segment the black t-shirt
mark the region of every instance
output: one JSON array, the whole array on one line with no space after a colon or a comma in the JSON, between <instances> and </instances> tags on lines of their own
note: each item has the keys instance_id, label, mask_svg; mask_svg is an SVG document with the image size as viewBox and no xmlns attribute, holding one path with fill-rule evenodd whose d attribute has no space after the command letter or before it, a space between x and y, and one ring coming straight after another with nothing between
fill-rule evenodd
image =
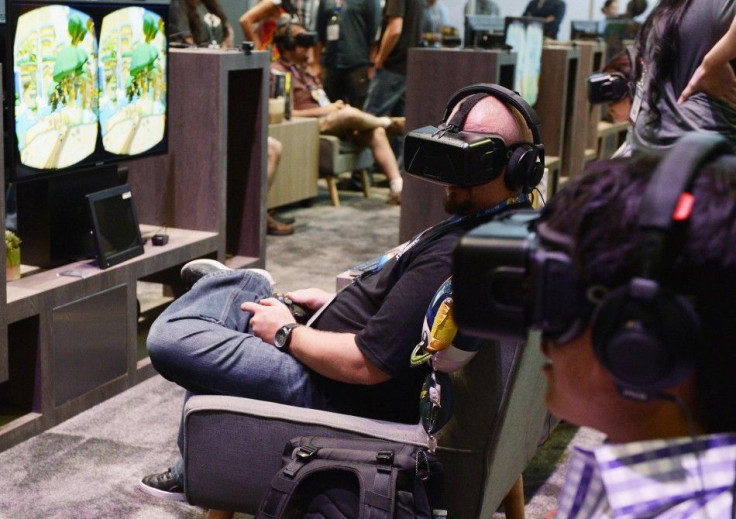
<instances>
[{"instance_id":1,"label":"black t-shirt","mask_svg":"<svg viewBox=\"0 0 736 519\"><path fill-rule=\"evenodd\" d=\"M385 32L389 17L397 16L403 18L402 31L399 40L394 48L384 62L384 68L389 71L400 74L406 75L407 71L407 63L408 49L419 46L421 41L421 23L424 13L424 2L421 0L386 0L384 7L384 17L381 35Z\"/></svg>"},{"instance_id":2,"label":"black t-shirt","mask_svg":"<svg viewBox=\"0 0 736 519\"><path fill-rule=\"evenodd\" d=\"M439 224L428 230L412 245L391 259L377 272L363 276L341 291L320 317L315 327L321 330L355 333L357 346L367 358L384 372L393 377L385 383L370 386L354 385L318 377L318 382L323 388L328 400L328 408L337 412L410 423L418 421L419 392L429 367L410 368L410 353L421 340L422 327L427 309L436 291L451 274L452 252L460 237L471 228L493 218L486 216L481 218L466 218L459 222ZM513 208L529 208L528 203Z\"/></svg>"}]
</instances>

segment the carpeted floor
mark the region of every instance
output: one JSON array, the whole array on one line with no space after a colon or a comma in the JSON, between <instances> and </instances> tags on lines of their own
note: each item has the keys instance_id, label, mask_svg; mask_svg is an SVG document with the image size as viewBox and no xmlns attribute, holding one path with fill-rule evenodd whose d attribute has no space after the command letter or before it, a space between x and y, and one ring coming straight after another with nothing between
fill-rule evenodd
<instances>
[{"instance_id":1,"label":"carpeted floor","mask_svg":"<svg viewBox=\"0 0 736 519\"><path fill-rule=\"evenodd\" d=\"M182 389L157 376L19 445L0 454L0 519L64 519L68 518L181 519L204 518L204 511L184 504L166 502L149 497L134 489L141 476L166 468L177 456L175 440L182 400ZM374 188L370 199L358 193L341 192L342 208L330 207L325 189L311 207L293 207L282 213L296 218L297 230L293 236L268 238L266 266L277 280L277 291L311 286L334 290L336 274L397 244L399 208L385 204L386 188ZM588 445L601 442L600 434L562 424L555 432L526 472L527 518L544 518L555 506L571 440Z\"/></svg>"}]
</instances>

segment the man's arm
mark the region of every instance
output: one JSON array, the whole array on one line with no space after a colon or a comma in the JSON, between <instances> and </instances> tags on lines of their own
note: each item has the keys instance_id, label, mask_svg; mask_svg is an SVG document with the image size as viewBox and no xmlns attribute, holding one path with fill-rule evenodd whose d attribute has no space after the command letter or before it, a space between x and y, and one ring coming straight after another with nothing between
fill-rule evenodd
<instances>
[{"instance_id":1,"label":"man's arm","mask_svg":"<svg viewBox=\"0 0 736 519\"><path fill-rule=\"evenodd\" d=\"M403 17L397 16L390 16L382 37L376 57L374 61L376 69L382 68L385 61L391 53L399 41L403 28Z\"/></svg>"},{"instance_id":2,"label":"man's arm","mask_svg":"<svg viewBox=\"0 0 736 519\"><path fill-rule=\"evenodd\" d=\"M383 372L365 357L356 344L355 334L327 332L301 326L293 330L289 349L289 353L302 363L319 374L336 381L353 384L373 385L390 380L390 376ZM275 299L269 298L258 303L248 302L242 304L241 309L251 313L250 326L254 335L273 345L276 332L280 327L294 321L287 307Z\"/></svg>"}]
</instances>

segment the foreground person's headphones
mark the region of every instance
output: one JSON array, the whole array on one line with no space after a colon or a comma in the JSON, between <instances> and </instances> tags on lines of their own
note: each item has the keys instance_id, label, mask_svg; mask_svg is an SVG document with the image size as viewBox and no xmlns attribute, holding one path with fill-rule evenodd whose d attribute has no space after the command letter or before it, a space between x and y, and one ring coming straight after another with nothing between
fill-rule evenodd
<instances>
[{"instance_id":1,"label":"foreground person's headphones","mask_svg":"<svg viewBox=\"0 0 736 519\"><path fill-rule=\"evenodd\" d=\"M705 164L734 151L726 139L716 134L692 133L681 138L657 166L641 198L638 225L642 232L641 272L625 285L604 292L603 287L585 286L570 255L574 245L570 236L558 234L543 223L532 225L539 214L535 211L511 213L474 229L463 237L455 251L453 273L455 319L462 331L475 336L499 340L524 341L530 328L541 330L545 339L558 343L569 342L582 333L590 322L594 350L600 362L614 378L623 396L645 399L659 396L663 390L680 382L693 372L695 354L702 345L700 318L686 296L673 292L665 284L686 223L690 216L693 200L689 191L695 177Z\"/></svg>"},{"instance_id":2,"label":"foreground person's headphones","mask_svg":"<svg viewBox=\"0 0 736 519\"><path fill-rule=\"evenodd\" d=\"M593 347L601 363L612 375L622 389L634 397L654 396L662 390L682 381L692 372L695 352L702 344L700 319L687 298L671 291L661 284L672 262L672 243L679 230L672 228L690 218L690 211L680 212L684 204L693 203L689 191L696 175L705 164L733 151L728 141L720 135L707 133L691 133L681 138L658 165L642 197L638 225L642 232L641 256L642 272L624 286L615 289L608 293L598 306L591 322Z\"/></svg>"},{"instance_id":3,"label":"foreground person's headphones","mask_svg":"<svg viewBox=\"0 0 736 519\"><path fill-rule=\"evenodd\" d=\"M462 88L453 95L447 104L440 127L428 126L412 131L405 137L404 150L404 167L408 173L443 184L465 187L470 187L487 183L498 177L506 165L505 183L510 190L529 190L538 184L544 172L544 150L539 131L539 119L533 108L517 93L499 85L482 83ZM495 134L466 131L462 129L468 114L476 103L487 96L492 96L513 107L522 115L533 136L533 143L520 143L507 146L501 137ZM457 111L448 122L455 106L466 98Z\"/></svg>"}]
</instances>

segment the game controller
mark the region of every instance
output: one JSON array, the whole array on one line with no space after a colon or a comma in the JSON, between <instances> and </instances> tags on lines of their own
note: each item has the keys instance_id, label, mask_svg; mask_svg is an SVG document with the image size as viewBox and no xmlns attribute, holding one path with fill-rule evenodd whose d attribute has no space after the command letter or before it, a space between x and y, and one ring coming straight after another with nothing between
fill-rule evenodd
<instances>
[{"instance_id":1,"label":"game controller","mask_svg":"<svg viewBox=\"0 0 736 519\"><path fill-rule=\"evenodd\" d=\"M308 310L301 306L295 303L289 298L285 295L281 293L275 293L271 296L287 306L292 315L295 319L297 323L304 324L307 322L311 314Z\"/></svg>"}]
</instances>

